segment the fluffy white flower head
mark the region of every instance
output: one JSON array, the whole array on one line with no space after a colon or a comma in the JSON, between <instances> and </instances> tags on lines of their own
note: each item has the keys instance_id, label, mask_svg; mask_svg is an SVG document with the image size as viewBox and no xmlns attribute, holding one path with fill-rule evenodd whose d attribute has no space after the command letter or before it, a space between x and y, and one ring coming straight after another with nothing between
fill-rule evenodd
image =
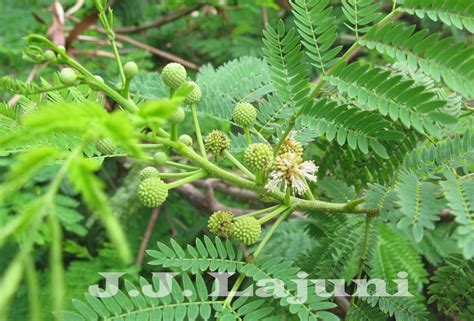
<instances>
[{"instance_id":1,"label":"fluffy white flower head","mask_svg":"<svg viewBox=\"0 0 474 321\"><path fill-rule=\"evenodd\" d=\"M267 189L271 191L276 191L283 187L284 190L291 187L293 194L298 194L300 195L305 193L308 187L306 181L316 181L318 177L314 174L317 172L318 168L313 161L303 161L301 157L295 153L289 152L276 157L272 172L270 174L270 179L266 186Z\"/></svg>"}]
</instances>

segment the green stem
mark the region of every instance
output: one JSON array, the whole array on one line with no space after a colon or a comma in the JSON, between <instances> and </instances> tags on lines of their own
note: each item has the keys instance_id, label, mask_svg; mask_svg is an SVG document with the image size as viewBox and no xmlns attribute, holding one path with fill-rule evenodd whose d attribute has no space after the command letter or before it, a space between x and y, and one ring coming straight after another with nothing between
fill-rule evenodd
<instances>
[{"instance_id":1,"label":"green stem","mask_svg":"<svg viewBox=\"0 0 474 321\"><path fill-rule=\"evenodd\" d=\"M367 215L365 221L365 230L362 250L360 259L359 260L359 264L358 273L356 279L360 280L362 276L363 270L365 263L368 250L369 235L372 218L371 216ZM345 320L349 320L350 315L353 307L355 304L356 295L352 295L350 306L350 308L347 314L346 315ZM357 290L357 284L354 289L354 294Z\"/></svg>"},{"instance_id":2,"label":"green stem","mask_svg":"<svg viewBox=\"0 0 474 321\"><path fill-rule=\"evenodd\" d=\"M242 217L246 217L250 216L252 217L267 213L271 211L273 211L282 206L282 205L279 204L274 206L266 208L253 212L249 213L239 216L239 218Z\"/></svg>"},{"instance_id":3,"label":"green stem","mask_svg":"<svg viewBox=\"0 0 474 321\"><path fill-rule=\"evenodd\" d=\"M290 186L287 186L284 200L284 204L288 206L291 206L291 190Z\"/></svg>"},{"instance_id":4,"label":"green stem","mask_svg":"<svg viewBox=\"0 0 474 321\"><path fill-rule=\"evenodd\" d=\"M199 170L199 168L194 166L184 164L171 161L166 161L165 165L179 169L195 171L193 170Z\"/></svg>"},{"instance_id":5,"label":"green stem","mask_svg":"<svg viewBox=\"0 0 474 321\"><path fill-rule=\"evenodd\" d=\"M170 147L183 156L194 162L211 176L229 182L238 187L249 189L258 192L264 192L268 194L273 198L281 202L285 199L285 194L278 192L270 192L259 186L254 182L227 171L212 163L199 155L190 148L179 142L174 142L169 139L161 137L150 137L146 136L142 138L155 143L160 143ZM307 200L294 197L290 197L291 203L291 207L295 209L321 211L332 213L374 214L378 213L378 208L367 209L357 206L351 209L349 208L347 203L334 203L317 200Z\"/></svg>"},{"instance_id":6,"label":"green stem","mask_svg":"<svg viewBox=\"0 0 474 321\"><path fill-rule=\"evenodd\" d=\"M171 124L171 131L170 129L171 133L171 140L176 141L178 137L178 129L177 124Z\"/></svg>"},{"instance_id":7,"label":"green stem","mask_svg":"<svg viewBox=\"0 0 474 321\"><path fill-rule=\"evenodd\" d=\"M160 128L156 131L156 134L161 137L168 138L171 136L171 135L167 133L164 129Z\"/></svg>"},{"instance_id":8,"label":"green stem","mask_svg":"<svg viewBox=\"0 0 474 321\"><path fill-rule=\"evenodd\" d=\"M110 37L109 35L109 40L111 44L117 64L119 71L120 76L122 80L122 84L124 89L124 94L127 93L127 95L123 95L127 98L128 98L128 89L130 81L130 80L125 77L123 66L121 61L120 54L119 54L115 39L115 33L112 32ZM127 82L128 82L128 86L127 86Z\"/></svg>"},{"instance_id":9,"label":"green stem","mask_svg":"<svg viewBox=\"0 0 474 321\"><path fill-rule=\"evenodd\" d=\"M263 239L259 244L256 250L252 256L252 260L255 260L261 252L272 236L276 230L279 225L293 212L289 209L285 215L281 215L278 219L272 226ZM239 288L245 279L246 275L243 273L241 273L230 291L223 304L225 306L230 306L231 301L237 292Z\"/></svg>"},{"instance_id":10,"label":"green stem","mask_svg":"<svg viewBox=\"0 0 474 321\"><path fill-rule=\"evenodd\" d=\"M177 181L172 182L167 184L168 189L172 189L188 183L190 183L196 180L198 180L207 176L207 174L205 171L201 170L200 170L195 173L187 177Z\"/></svg>"},{"instance_id":11,"label":"green stem","mask_svg":"<svg viewBox=\"0 0 474 321\"><path fill-rule=\"evenodd\" d=\"M283 143L293 128L296 123L296 115L293 115L290 119L286 128L284 132L277 143L274 149L274 156L278 155L278 153ZM301 108L300 111L302 110Z\"/></svg>"},{"instance_id":12,"label":"green stem","mask_svg":"<svg viewBox=\"0 0 474 321\"><path fill-rule=\"evenodd\" d=\"M130 88L131 79L127 78L126 78L123 90L123 96L128 99L130 98L130 92L129 94Z\"/></svg>"},{"instance_id":13,"label":"green stem","mask_svg":"<svg viewBox=\"0 0 474 321\"><path fill-rule=\"evenodd\" d=\"M244 130L245 138L248 145L252 144L252 142L250 134L250 129L247 127L245 127Z\"/></svg>"},{"instance_id":14,"label":"green stem","mask_svg":"<svg viewBox=\"0 0 474 321\"><path fill-rule=\"evenodd\" d=\"M200 171L200 170L192 172L173 173L160 173L159 176L160 178L165 179L166 179L185 178L189 176L193 175Z\"/></svg>"},{"instance_id":15,"label":"green stem","mask_svg":"<svg viewBox=\"0 0 474 321\"><path fill-rule=\"evenodd\" d=\"M305 183L307 187L307 189L305 193L305 195L307 198L307 199L311 200L315 200L315 198L312 192L309 184L307 180L305 178Z\"/></svg>"},{"instance_id":16,"label":"green stem","mask_svg":"<svg viewBox=\"0 0 474 321\"><path fill-rule=\"evenodd\" d=\"M225 156L238 168L251 179L254 180L256 179L255 175L250 172L247 168L234 157L229 151L225 150L224 153Z\"/></svg>"},{"instance_id":17,"label":"green stem","mask_svg":"<svg viewBox=\"0 0 474 321\"><path fill-rule=\"evenodd\" d=\"M287 219L292 212L292 209L287 208L285 213L278 218L265 235L263 239L259 244L252 256L255 258L260 254L263 249L270 239L273 234L276 230L279 225L286 219Z\"/></svg>"},{"instance_id":18,"label":"green stem","mask_svg":"<svg viewBox=\"0 0 474 321\"><path fill-rule=\"evenodd\" d=\"M192 116L196 134L198 144L200 152L202 157L207 158L207 155L205 150L204 143L202 137L197 113L196 106L195 104L191 104L190 109L191 107Z\"/></svg>"},{"instance_id":19,"label":"green stem","mask_svg":"<svg viewBox=\"0 0 474 321\"><path fill-rule=\"evenodd\" d=\"M139 144L140 147L144 149L161 149L165 146L162 144Z\"/></svg>"},{"instance_id":20,"label":"green stem","mask_svg":"<svg viewBox=\"0 0 474 321\"><path fill-rule=\"evenodd\" d=\"M258 220L260 224L263 224L271 220L275 217L279 215L283 212L289 209L288 207L284 206L280 206L279 208L273 211L262 218Z\"/></svg>"}]
</instances>

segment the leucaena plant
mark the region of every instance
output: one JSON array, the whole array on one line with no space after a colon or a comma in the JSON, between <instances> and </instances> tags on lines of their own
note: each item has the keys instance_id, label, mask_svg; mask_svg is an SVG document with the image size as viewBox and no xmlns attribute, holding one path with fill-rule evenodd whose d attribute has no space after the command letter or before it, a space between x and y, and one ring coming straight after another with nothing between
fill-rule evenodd
<instances>
[{"instance_id":1,"label":"leucaena plant","mask_svg":"<svg viewBox=\"0 0 474 321\"><path fill-rule=\"evenodd\" d=\"M290 29L282 21L265 27L263 59L242 58L218 70L240 68L251 75L238 80L213 70L215 81L200 74L194 81L184 66L174 61L163 66L156 83L170 96L151 99L144 98L136 82L141 70L134 61L122 62L115 39L113 14L103 1L96 0L99 19L114 51L119 78L108 80L94 74L43 35L28 35L24 58L33 63L50 63L57 67L57 85L28 84L8 77L1 78L0 86L16 94L31 97L81 87L104 96L117 107L109 113L98 99L69 103L46 101L23 113L20 121L5 127L0 138L1 151L21 150L0 188L0 202L24 186L45 166L56 162L60 167L45 191L12 216L0 236L0 245L23 232L20 249L2 276L1 305L9 306L23 277L32 273L29 259L38 236L40 223L46 222L51 234L51 274L62 278L61 224L55 213L55 197L65 182L80 195L81 200L99 218L123 261L130 262L130 252L125 229L113 213L97 173L104 158L126 157L140 168L135 197L143 207L156 208L166 203L172 190L205 178L214 178L235 187L252 191L264 204L262 209L239 215L226 208L209 214L207 229L215 238L204 237L185 249L174 240L150 250L151 264L185 273L181 283L197 288L197 295L184 299L177 290L168 301L126 298L124 291L112 302L87 296L84 302L75 300L76 312L62 312L62 281L56 283L52 294L56 320L210 320L278 320L276 304L296 320L339 320L335 313L349 320L428 320L427 303L437 303L439 311L469 320L473 317L472 305L474 241L474 204L472 110L468 102L474 97L474 60L472 44L395 21L403 14L416 14L471 33L474 28L474 6L467 1L429 1L407 0L393 3L388 13L381 14L378 2L342 0L342 10L354 43L346 49L337 44L337 28L330 1L291 0L295 27ZM284 284L285 298L239 300L234 296L246 281L257 282L274 277L288 281L300 274L294 264L264 253L276 232L294 215L309 216L308 228L317 236L316 245L299 261L310 275L328 279L397 278L398 268L408 270L411 290L428 286L429 301L418 298L350 298L342 312L334 310L336 299L318 295L310 283L308 299L289 305L287 298L297 299L296 286ZM224 297L211 297L200 271L237 272L230 293ZM202 117L218 117L233 126L230 134L217 129L201 132ZM391 64L350 62L360 52L370 52L390 57ZM432 264L444 263L430 282L421 254ZM232 80L235 91L243 90L247 95L234 95L220 77ZM74 142L65 148L54 140L63 134ZM453 255L444 254L443 241L449 240ZM249 246L250 252L245 259L238 247ZM465 103L453 105L448 98L455 96ZM313 82L309 73L315 70L319 76ZM253 90L240 89L241 82Z\"/></svg>"}]
</instances>

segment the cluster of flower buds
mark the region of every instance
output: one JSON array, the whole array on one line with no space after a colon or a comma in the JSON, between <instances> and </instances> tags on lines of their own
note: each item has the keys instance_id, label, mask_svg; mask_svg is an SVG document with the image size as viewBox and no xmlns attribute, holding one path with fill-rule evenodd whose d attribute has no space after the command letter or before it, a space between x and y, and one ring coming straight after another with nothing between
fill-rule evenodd
<instances>
[{"instance_id":1,"label":"cluster of flower buds","mask_svg":"<svg viewBox=\"0 0 474 321\"><path fill-rule=\"evenodd\" d=\"M247 216L236 218L233 213L228 210L216 211L211 215L208 221L208 229L214 234L220 237L224 237L226 238L233 237L238 240L247 245L255 244L259 239L261 235L261 224L253 217Z\"/></svg>"}]
</instances>

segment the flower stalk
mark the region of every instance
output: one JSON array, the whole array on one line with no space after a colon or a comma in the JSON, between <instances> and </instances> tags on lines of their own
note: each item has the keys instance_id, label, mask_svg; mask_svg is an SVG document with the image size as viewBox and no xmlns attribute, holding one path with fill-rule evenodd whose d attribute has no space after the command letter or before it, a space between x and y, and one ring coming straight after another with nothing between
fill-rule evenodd
<instances>
[{"instance_id":1,"label":"flower stalk","mask_svg":"<svg viewBox=\"0 0 474 321\"><path fill-rule=\"evenodd\" d=\"M254 180L256 180L256 178L254 174L253 174L239 161L227 150L225 150L224 153L225 156L238 168L246 175L251 179Z\"/></svg>"},{"instance_id":2,"label":"flower stalk","mask_svg":"<svg viewBox=\"0 0 474 321\"><path fill-rule=\"evenodd\" d=\"M180 180L175 181L167 184L168 189L172 189L180 186L203 178L207 176L207 173L201 169L193 174L186 177Z\"/></svg>"}]
</instances>

